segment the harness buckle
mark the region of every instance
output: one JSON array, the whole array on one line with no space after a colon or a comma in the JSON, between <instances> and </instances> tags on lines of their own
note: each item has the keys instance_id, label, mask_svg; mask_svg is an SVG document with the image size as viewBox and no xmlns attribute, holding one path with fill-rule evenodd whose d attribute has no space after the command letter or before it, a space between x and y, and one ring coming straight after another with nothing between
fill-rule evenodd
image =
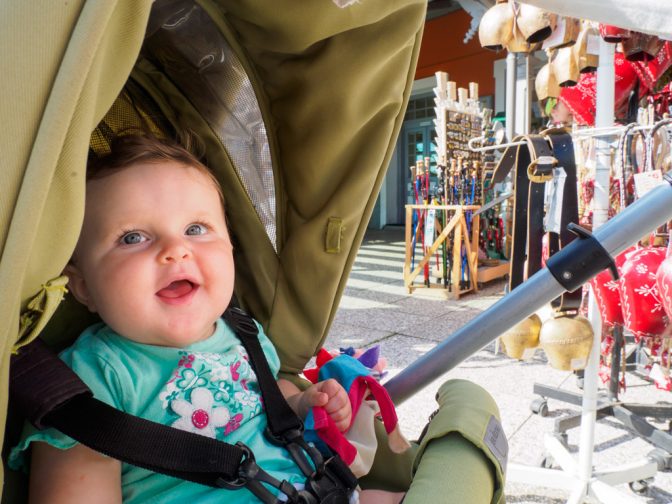
<instances>
[{"instance_id":1,"label":"harness buckle","mask_svg":"<svg viewBox=\"0 0 672 504\"><path fill-rule=\"evenodd\" d=\"M216 481L216 483L219 487L234 490L241 488L246 486L250 480L253 480L261 469L256 463L254 455L248 446L241 442L237 442L236 445L243 450L243 458L240 463L238 470L238 474L235 480L227 480L224 476L220 476Z\"/></svg>"},{"instance_id":2,"label":"harness buckle","mask_svg":"<svg viewBox=\"0 0 672 504\"><path fill-rule=\"evenodd\" d=\"M311 443L306 442L303 436L303 423L299 428L291 429L275 436L267 426L265 430L265 435L272 443L285 448L288 450L292 458L306 477L320 477L324 471L324 458L319 450Z\"/></svg>"}]
</instances>

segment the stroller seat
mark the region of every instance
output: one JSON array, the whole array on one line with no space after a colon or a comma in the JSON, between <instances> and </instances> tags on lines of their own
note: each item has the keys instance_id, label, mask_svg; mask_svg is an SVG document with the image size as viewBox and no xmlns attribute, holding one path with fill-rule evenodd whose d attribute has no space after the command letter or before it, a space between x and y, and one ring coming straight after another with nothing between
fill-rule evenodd
<instances>
[{"instance_id":1,"label":"stroller seat","mask_svg":"<svg viewBox=\"0 0 672 504\"><path fill-rule=\"evenodd\" d=\"M10 353L40 334L55 351L64 348L92 321L91 314L69 297L59 304L64 284L60 274L74 248L82 221L86 158L90 152L104 153L110 139L129 127L140 126L162 135L191 130L204 142L207 161L222 185L235 242L236 296L241 305L260 322L278 350L282 376L302 384L298 376L326 338L392 154L410 92L427 5L421 0L360 2L342 8L330 0L273 3L178 0L136 1L80 0L57 8L16 3L8 8L2 41L26 51L20 59L8 54L17 71L4 75L5 89L18 99L0 109L5 123L23 118L12 139L0 139L8 164L3 190L0 292L4 341L2 394L6 394ZM437 399L440 407L419 444L402 456L386 451L387 443L380 442L373 469L360 485L409 491L406 502L479 502L479 492L486 488L493 502L503 501L505 458L490 441L500 439L497 407L489 394L474 384L455 379L443 385ZM3 502L22 502L14 484L7 484ZM44 28L36 42L22 38L28 29ZM386 435L381 425L376 428L381 439Z\"/></svg>"}]
</instances>

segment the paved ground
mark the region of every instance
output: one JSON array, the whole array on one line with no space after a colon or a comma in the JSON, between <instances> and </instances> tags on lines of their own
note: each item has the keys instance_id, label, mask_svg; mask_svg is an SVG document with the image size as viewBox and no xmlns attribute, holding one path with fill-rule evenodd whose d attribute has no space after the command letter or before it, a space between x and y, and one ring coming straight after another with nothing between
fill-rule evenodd
<instances>
[{"instance_id":1,"label":"paved ground","mask_svg":"<svg viewBox=\"0 0 672 504\"><path fill-rule=\"evenodd\" d=\"M417 289L410 296L403 285L402 270L404 259L403 228L387 228L382 231L368 232L350 277L338 312L325 346L330 349L344 346L367 347L378 343L389 363L388 368L392 375L432 348L438 342L495 302L503 295L504 284L502 280L490 282L477 294L467 294L458 301L450 300L444 289ZM510 444L510 461L538 468L545 454L543 437L552 432L555 420L569 413L577 412L580 408L549 398L549 414L545 417L532 413L529 406L535 398L532 385L536 382L579 393L575 374L555 370L548 365L541 349L528 361L516 361L496 352L494 342L399 406L400 423L410 439L419 434L428 416L435 408L433 397L440 383L451 377L471 379L491 392L501 409L503 425ZM593 463L596 470L602 470L641 460L654 448L632 433L613 418L605 418L596 424ZM616 487L624 498L614 497L608 502L672 503L672 471L657 472L643 495L634 494L625 483ZM526 477L524 483L507 483L507 503L565 503L569 497L567 492L532 485ZM627 375L628 390L620 397L624 401L653 403L672 400L672 394L660 391L633 375ZM577 458L580 432L579 428L570 430L567 441L571 453ZM667 429L668 423L652 422L656 427Z\"/></svg>"}]
</instances>

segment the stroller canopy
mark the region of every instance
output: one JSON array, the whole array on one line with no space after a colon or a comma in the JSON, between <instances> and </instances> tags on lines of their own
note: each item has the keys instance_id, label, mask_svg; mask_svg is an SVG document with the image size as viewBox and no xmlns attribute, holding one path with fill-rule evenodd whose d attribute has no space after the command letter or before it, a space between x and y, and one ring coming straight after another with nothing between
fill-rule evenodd
<instances>
[{"instance_id":1,"label":"stroller canopy","mask_svg":"<svg viewBox=\"0 0 672 504\"><path fill-rule=\"evenodd\" d=\"M197 0L71 0L65 3L1 1L0 40L3 48L0 153L2 160L0 175L0 315L3 346L1 395L6 405L9 358L13 348L44 331L49 342L71 341L87 319L73 303L60 303L67 281L60 275L75 246L83 218L85 169L92 133L100 123L92 142L104 150L105 139L123 127L127 109L160 129L193 130L205 143L207 161L222 184L236 247L236 292L239 302L262 323L277 347L286 373L299 373L325 338L376 199L402 122L417 59L426 5L423 0L346 2L337 0L277 0L273 2Z\"/></svg>"}]
</instances>

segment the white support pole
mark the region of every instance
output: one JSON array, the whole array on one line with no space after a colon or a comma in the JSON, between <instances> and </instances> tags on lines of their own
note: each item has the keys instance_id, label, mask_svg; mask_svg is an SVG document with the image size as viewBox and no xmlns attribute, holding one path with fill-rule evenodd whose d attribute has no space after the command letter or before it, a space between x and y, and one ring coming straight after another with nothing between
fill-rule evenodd
<instances>
[{"instance_id":1,"label":"white support pole","mask_svg":"<svg viewBox=\"0 0 672 504\"><path fill-rule=\"evenodd\" d=\"M509 52L506 59L506 97L505 120L507 141L511 141L515 135L515 121L516 99L517 68L516 61L516 54Z\"/></svg>"},{"instance_id":2,"label":"white support pole","mask_svg":"<svg viewBox=\"0 0 672 504\"><path fill-rule=\"evenodd\" d=\"M584 379L581 426L579 448L578 477L584 490L584 497L588 492L593 473L592 464L596 417L600 342L601 338L601 319L592 291L589 300L589 314L594 330L594 340L587 367L584 372ZM600 39L599 65L597 72L596 107L596 117L595 124L596 128L612 126L614 121L614 85L615 81L614 62L614 45ZM608 138L600 137L596 139L596 163L593 223L594 230L607 221L609 200L609 174L611 161Z\"/></svg>"},{"instance_id":3,"label":"white support pole","mask_svg":"<svg viewBox=\"0 0 672 504\"><path fill-rule=\"evenodd\" d=\"M525 56L525 94L524 92L525 100L525 123L524 130L525 134L530 134L532 131L532 99L531 85L532 81L531 68L531 54L527 53Z\"/></svg>"}]
</instances>

